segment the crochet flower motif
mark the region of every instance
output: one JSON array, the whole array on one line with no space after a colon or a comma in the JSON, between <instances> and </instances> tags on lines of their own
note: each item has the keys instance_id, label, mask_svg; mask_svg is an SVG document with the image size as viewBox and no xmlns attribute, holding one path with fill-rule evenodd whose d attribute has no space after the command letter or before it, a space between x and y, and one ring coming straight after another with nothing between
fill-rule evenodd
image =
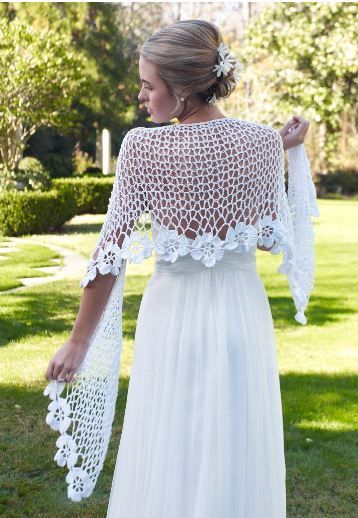
<instances>
[{"instance_id":1,"label":"crochet flower motif","mask_svg":"<svg viewBox=\"0 0 358 518\"><path fill-rule=\"evenodd\" d=\"M219 63L214 66L213 71L216 72L217 77L219 77L222 73L225 77L229 72L234 66L235 60L231 55L227 47L222 43L220 43L219 47L217 47L218 52L221 59Z\"/></svg>"},{"instance_id":2,"label":"crochet flower motif","mask_svg":"<svg viewBox=\"0 0 358 518\"><path fill-rule=\"evenodd\" d=\"M80 285L81 288L84 288L91 281L96 277L97 271L97 261L92 258L88 261L87 272L85 278L81 280Z\"/></svg>"},{"instance_id":3,"label":"crochet flower motif","mask_svg":"<svg viewBox=\"0 0 358 518\"><path fill-rule=\"evenodd\" d=\"M171 261L173 263L177 260L178 256L182 256L186 255L189 251L189 245L188 240L184 234L179 236L177 230L162 229L159 233L155 241L155 249L158 255L162 256L163 260L167 261Z\"/></svg>"},{"instance_id":4,"label":"crochet flower motif","mask_svg":"<svg viewBox=\"0 0 358 518\"><path fill-rule=\"evenodd\" d=\"M261 246L264 246L268 248L272 247L275 241L281 241L282 237L283 237L282 233L279 228L279 220L273 220L268 216L264 216L259 222L258 235L258 239L257 243Z\"/></svg>"},{"instance_id":5,"label":"crochet flower motif","mask_svg":"<svg viewBox=\"0 0 358 518\"><path fill-rule=\"evenodd\" d=\"M62 467L66 465L71 470L76 463L78 458L77 449L77 445L75 441L71 436L67 434L63 434L56 440L56 445L59 449L54 458L58 465L58 466Z\"/></svg>"},{"instance_id":6,"label":"crochet flower motif","mask_svg":"<svg viewBox=\"0 0 358 518\"><path fill-rule=\"evenodd\" d=\"M225 249L234 250L237 252L244 252L248 251L251 246L256 246L257 240L257 230L251 225L246 225L242 222L238 222L235 228L229 227L227 234L227 242L224 247Z\"/></svg>"},{"instance_id":7,"label":"crochet flower motif","mask_svg":"<svg viewBox=\"0 0 358 518\"><path fill-rule=\"evenodd\" d=\"M123 243L122 250L122 256L124 259L128 259L130 263L138 264L142 262L152 254L153 245L147 234L143 236L140 231L135 231L128 237L127 235Z\"/></svg>"},{"instance_id":8,"label":"crochet flower motif","mask_svg":"<svg viewBox=\"0 0 358 518\"><path fill-rule=\"evenodd\" d=\"M71 410L69 405L64 398L59 397L52 401L48 407L49 412L46 417L46 423L50 426L52 430L56 431L60 431L60 433L65 433L71 423L71 419L69 417Z\"/></svg>"},{"instance_id":9,"label":"crochet flower motif","mask_svg":"<svg viewBox=\"0 0 358 518\"><path fill-rule=\"evenodd\" d=\"M68 498L75 502L79 502L84 498L90 496L93 490L95 485L86 471L79 467L75 467L68 473L66 477L66 481L69 485L68 490Z\"/></svg>"},{"instance_id":10,"label":"crochet flower motif","mask_svg":"<svg viewBox=\"0 0 358 518\"><path fill-rule=\"evenodd\" d=\"M215 265L216 261L222 259L224 253L223 242L217 235L213 236L212 232L197 236L192 245L191 256L196 260L202 260L203 264L208 267L211 267Z\"/></svg>"},{"instance_id":11,"label":"crochet flower motif","mask_svg":"<svg viewBox=\"0 0 358 518\"><path fill-rule=\"evenodd\" d=\"M110 273L118 274L121 263L121 248L115 243L110 242L105 245L104 249L100 248L97 259L99 265L99 270L101 274L105 274Z\"/></svg>"},{"instance_id":12,"label":"crochet flower motif","mask_svg":"<svg viewBox=\"0 0 358 518\"><path fill-rule=\"evenodd\" d=\"M43 392L44 396L47 396L52 400L56 399L57 396L60 396L63 391L65 386L65 382L59 382L56 380L51 380L51 381L46 387Z\"/></svg>"}]
</instances>

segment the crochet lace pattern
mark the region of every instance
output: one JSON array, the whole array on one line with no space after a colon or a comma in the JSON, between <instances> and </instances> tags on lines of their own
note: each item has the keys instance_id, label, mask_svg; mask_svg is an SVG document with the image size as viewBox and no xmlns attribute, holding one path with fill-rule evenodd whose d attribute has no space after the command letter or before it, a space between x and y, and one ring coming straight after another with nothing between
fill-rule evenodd
<instances>
[{"instance_id":1,"label":"crochet lace pattern","mask_svg":"<svg viewBox=\"0 0 358 518\"><path fill-rule=\"evenodd\" d=\"M58 450L54 458L59 466L67 466L68 497L76 502L91 495L103 466L109 443L117 398L122 338L122 304L126 263L141 263L155 251L163 260L174 262L181 256L189 254L209 268L222 258L226 249L240 253L258 245L270 248L272 254L282 253L282 262L277 271L286 275L296 309L295 321L306 324L305 311L314 282L314 239L311 216L319 216L315 190L304 144L288 150L288 192L285 191L284 151L281 135L272 127L234 118L223 118L199 123L177 124L153 128L135 127L124 136L118 158L113 188L104 224L80 286L85 287L99 274L113 273L116 280L109 299L94 333L85 359L71 384L51 380L43 393L52 399L46 421L53 430L61 432L56 444Z\"/></svg>"}]
</instances>

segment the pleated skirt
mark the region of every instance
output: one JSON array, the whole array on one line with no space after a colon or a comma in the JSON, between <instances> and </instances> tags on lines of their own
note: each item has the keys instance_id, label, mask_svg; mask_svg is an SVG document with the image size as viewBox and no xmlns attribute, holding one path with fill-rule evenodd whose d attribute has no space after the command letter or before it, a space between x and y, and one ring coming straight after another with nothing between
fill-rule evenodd
<instances>
[{"instance_id":1,"label":"pleated skirt","mask_svg":"<svg viewBox=\"0 0 358 518\"><path fill-rule=\"evenodd\" d=\"M133 360L124 419L106 518L282 518L286 516L285 466L281 396L273 321L265 288L257 270L255 251L239 253L227 250L223 258L210 268L189 256L179 257L175 263L166 262L156 255L155 269L145 289L138 314Z\"/></svg>"}]
</instances>

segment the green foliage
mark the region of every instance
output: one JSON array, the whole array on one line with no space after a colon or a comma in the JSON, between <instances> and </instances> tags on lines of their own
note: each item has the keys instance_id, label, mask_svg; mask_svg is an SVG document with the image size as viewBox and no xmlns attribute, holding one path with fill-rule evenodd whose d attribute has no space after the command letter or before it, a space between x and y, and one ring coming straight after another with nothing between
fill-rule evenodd
<instances>
[{"instance_id":1,"label":"green foliage","mask_svg":"<svg viewBox=\"0 0 358 518\"><path fill-rule=\"evenodd\" d=\"M0 195L0 233L5 235L12 236L45 232L50 229L55 229L59 228L76 214L76 208L73 197L66 193L53 190L45 192L7 192Z\"/></svg>"},{"instance_id":2,"label":"green foliage","mask_svg":"<svg viewBox=\"0 0 358 518\"><path fill-rule=\"evenodd\" d=\"M0 191L20 190L21 191L48 190L51 186L51 180L50 176L39 160L33 157L25 157L19 162L17 170L9 173L3 170L0 176Z\"/></svg>"},{"instance_id":3,"label":"green foliage","mask_svg":"<svg viewBox=\"0 0 358 518\"><path fill-rule=\"evenodd\" d=\"M89 153L81 151L80 149L76 149L74 153L74 157L75 167L76 173L81 174L82 174L89 168L95 166L94 162L90 156Z\"/></svg>"},{"instance_id":4,"label":"green foliage","mask_svg":"<svg viewBox=\"0 0 358 518\"><path fill-rule=\"evenodd\" d=\"M336 193L346 195L353 195L358 194L358 172L355 170L337 170L339 171L330 172L326 174L317 173L318 181L318 187L320 195L323 196L328 193Z\"/></svg>"},{"instance_id":5,"label":"green foliage","mask_svg":"<svg viewBox=\"0 0 358 518\"><path fill-rule=\"evenodd\" d=\"M277 94L280 112L291 112L293 106L295 112L304 114L307 118L320 124L323 128L324 136L322 144L328 169L333 154L336 150L341 130L341 113L356 110L358 93L358 63L356 52L358 37L358 5L353 3L293 2L270 4L257 18L250 23L245 32L245 59L247 63L262 63L266 61L270 63L268 74L277 81ZM265 79L260 77L261 83Z\"/></svg>"},{"instance_id":6,"label":"green foliage","mask_svg":"<svg viewBox=\"0 0 358 518\"><path fill-rule=\"evenodd\" d=\"M93 167L87 167L84 173L83 174L84 177L103 177L102 169L96 166L91 166Z\"/></svg>"},{"instance_id":7,"label":"green foliage","mask_svg":"<svg viewBox=\"0 0 358 518\"><path fill-rule=\"evenodd\" d=\"M30 25L23 23L17 19L9 21L5 18L0 19L0 39L1 43L0 62L1 73L0 78L0 150L1 158L7 171L15 170L27 142L30 137L39 127L48 125L66 132L71 128L76 120L76 114L71 108L73 102L78 95L85 90L85 85L79 53L75 55L63 42L62 35L49 30L45 32L37 31Z\"/></svg>"},{"instance_id":8,"label":"green foliage","mask_svg":"<svg viewBox=\"0 0 358 518\"><path fill-rule=\"evenodd\" d=\"M52 178L56 178L69 177L73 175L74 171L74 165L72 157L59 153L47 153L42 160L44 166L49 173Z\"/></svg>"},{"instance_id":9,"label":"green foliage","mask_svg":"<svg viewBox=\"0 0 358 518\"><path fill-rule=\"evenodd\" d=\"M53 189L46 192L5 192L0 195L0 233L11 236L35 233L40 233L59 228L74 216L85 213L106 213L114 181L113 177L103 178L86 178L54 179L52 183Z\"/></svg>"},{"instance_id":10,"label":"green foliage","mask_svg":"<svg viewBox=\"0 0 358 518\"><path fill-rule=\"evenodd\" d=\"M97 2L37 2L33 3L19 2L9 4L3 15L15 18L43 33L46 37L48 32L53 30L60 35L62 41L80 60L82 64L81 76L88 86L87 92L78 95L72 106L72 113L77 113L77 123L73 130L77 141L81 142L81 148L88 151L85 145L89 142L94 145L95 129L109 128L113 135L113 147L119 147L122 126L130 127L140 114L137 96L139 92L138 61L138 49L140 44L160 25L163 7L158 3L132 3L126 6L121 3Z\"/></svg>"},{"instance_id":11,"label":"green foliage","mask_svg":"<svg viewBox=\"0 0 358 518\"><path fill-rule=\"evenodd\" d=\"M96 178L88 177L65 179L55 179L53 182L55 189L60 192L65 193L73 197L76 208L76 215L87 213L106 213L114 181L114 176L106 177Z\"/></svg>"}]
</instances>

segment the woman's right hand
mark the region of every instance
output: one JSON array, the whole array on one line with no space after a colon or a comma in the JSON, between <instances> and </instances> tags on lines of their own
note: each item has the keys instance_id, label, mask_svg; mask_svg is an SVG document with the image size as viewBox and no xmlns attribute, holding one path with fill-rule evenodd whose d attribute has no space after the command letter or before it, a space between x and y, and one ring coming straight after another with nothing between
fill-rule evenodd
<instances>
[{"instance_id":1,"label":"woman's right hand","mask_svg":"<svg viewBox=\"0 0 358 518\"><path fill-rule=\"evenodd\" d=\"M70 338L59 348L50 361L46 371L45 376L48 380L63 380L68 383L72 381L77 371L81 365L87 352L89 344L88 342L76 342Z\"/></svg>"},{"instance_id":2,"label":"woman's right hand","mask_svg":"<svg viewBox=\"0 0 358 518\"><path fill-rule=\"evenodd\" d=\"M309 128L310 121L309 121L301 116L293 116L279 131L282 137L284 150L289 149L303 143L306 135Z\"/></svg>"}]
</instances>

